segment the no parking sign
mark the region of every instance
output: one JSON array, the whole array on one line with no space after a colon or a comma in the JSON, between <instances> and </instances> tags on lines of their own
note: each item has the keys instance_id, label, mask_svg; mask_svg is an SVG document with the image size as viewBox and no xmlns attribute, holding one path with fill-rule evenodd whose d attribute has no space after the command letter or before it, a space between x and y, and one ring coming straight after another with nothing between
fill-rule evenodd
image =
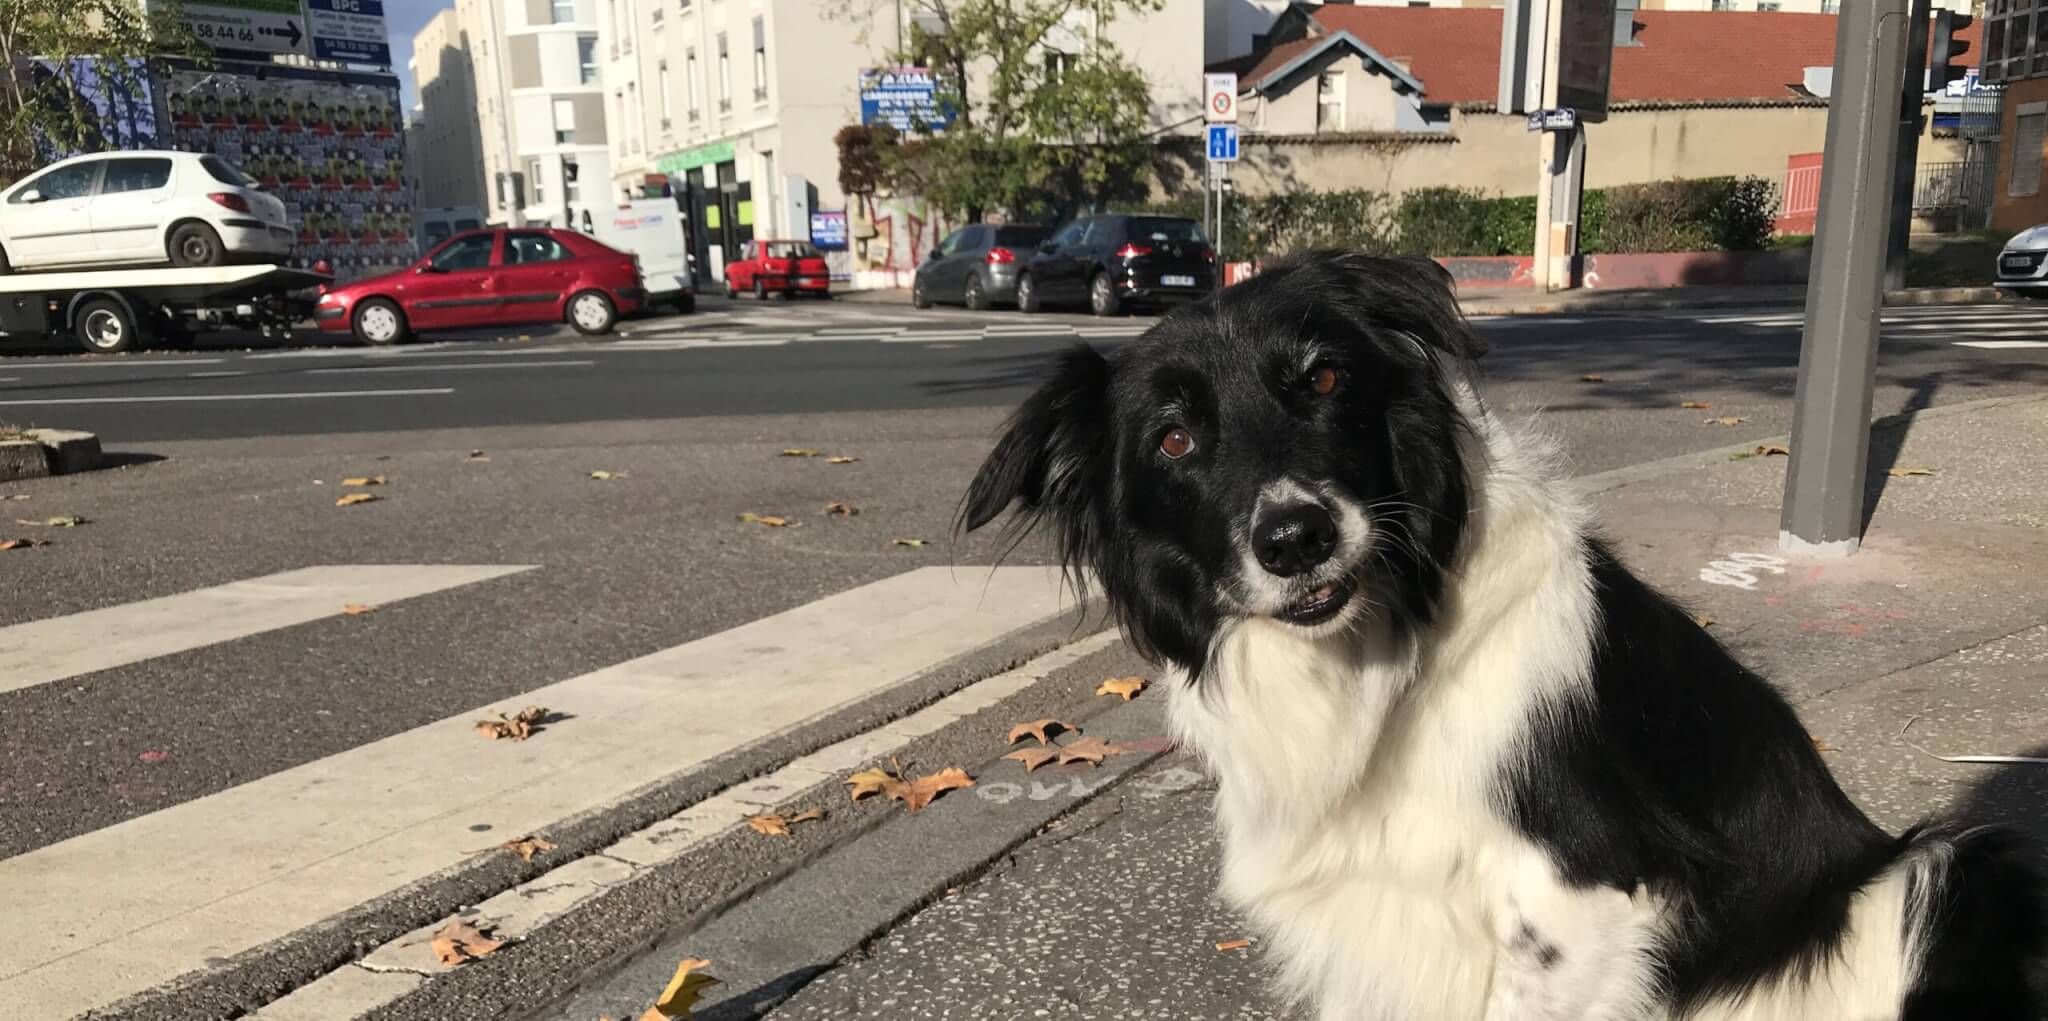
<instances>
[{"instance_id":1,"label":"no parking sign","mask_svg":"<svg viewBox=\"0 0 2048 1021\"><path fill-rule=\"evenodd\" d=\"M1238 119L1237 107L1238 77L1235 73L1212 73L1204 75L1204 110L1207 123L1235 123Z\"/></svg>"}]
</instances>

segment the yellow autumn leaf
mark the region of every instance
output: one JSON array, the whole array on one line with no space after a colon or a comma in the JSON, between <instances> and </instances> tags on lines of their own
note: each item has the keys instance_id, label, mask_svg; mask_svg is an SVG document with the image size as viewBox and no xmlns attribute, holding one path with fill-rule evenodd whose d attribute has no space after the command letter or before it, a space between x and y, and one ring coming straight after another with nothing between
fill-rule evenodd
<instances>
[{"instance_id":1,"label":"yellow autumn leaf","mask_svg":"<svg viewBox=\"0 0 2048 1021\"><path fill-rule=\"evenodd\" d=\"M692 1010L702 995L704 989L719 982L716 978L699 970L710 965L710 960L693 958L681 961L675 974L654 1005L653 1011L669 1021L690 1017Z\"/></svg>"},{"instance_id":2,"label":"yellow autumn leaf","mask_svg":"<svg viewBox=\"0 0 2048 1021\"><path fill-rule=\"evenodd\" d=\"M335 506L347 506L375 502L381 499L378 495L364 492L346 494L335 501Z\"/></svg>"}]
</instances>

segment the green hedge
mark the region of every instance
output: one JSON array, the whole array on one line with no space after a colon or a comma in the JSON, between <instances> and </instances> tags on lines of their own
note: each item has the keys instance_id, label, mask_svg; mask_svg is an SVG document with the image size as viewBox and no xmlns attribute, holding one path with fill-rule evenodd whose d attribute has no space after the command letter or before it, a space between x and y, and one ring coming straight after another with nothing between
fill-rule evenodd
<instances>
[{"instance_id":1,"label":"green hedge","mask_svg":"<svg viewBox=\"0 0 2048 1021\"><path fill-rule=\"evenodd\" d=\"M1223 241L1225 257L1233 261L1259 259L1311 247L1342 246L1377 254L1416 253L1438 256L1532 255L1535 217L1534 197L1500 198L1472 189L1433 187L1404 192L1397 200L1381 193L1361 191L1313 192L1229 198ZM1773 182L1762 178L1718 177L1589 190L1583 200L1580 247L1585 252L1652 252L1763 249L1770 243L1776 194ZM1156 204L1151 211L1201 218L1202 198L1198 192Z\"/></svg>"}]
</instances>

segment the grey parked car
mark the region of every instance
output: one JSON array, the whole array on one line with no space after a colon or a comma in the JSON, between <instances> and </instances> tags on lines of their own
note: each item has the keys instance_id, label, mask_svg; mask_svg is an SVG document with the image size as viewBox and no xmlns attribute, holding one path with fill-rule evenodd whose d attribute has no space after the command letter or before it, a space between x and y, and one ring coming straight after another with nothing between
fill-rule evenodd
<instances>
[{"instance_id":1,"label":"grey parked car","mask_svg":"<svg viewBox=\"0 0 2048 1021\"><path fill-rule=\"evenodd\" d=\"M927 308L936 303L958 303L974 310L986 310L996 303L1014 303L1018 270L1048 235L1047 229L1038 225L1016 224L1008 225L973 225L951 232L914 273L911 299L915 308Z\"/></svg>"}]
</instances>

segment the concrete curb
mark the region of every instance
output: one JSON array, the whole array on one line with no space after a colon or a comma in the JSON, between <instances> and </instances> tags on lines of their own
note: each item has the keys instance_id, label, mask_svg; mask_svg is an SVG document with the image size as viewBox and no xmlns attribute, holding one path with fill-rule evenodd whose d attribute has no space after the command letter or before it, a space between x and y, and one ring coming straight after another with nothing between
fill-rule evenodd
<instances>
[{"instance_id":1,"label":"concrete curb","mask_svg":"<svg viewBox=\"0 0 2048 1021\"><path fill-rule=\"evenodd\" d=\"M1670 475L1726 463L1738 454L1751 454L1759 444L1790 445L1790 435L1780 434L1577 477L1572 482L1583 494L1594 495ZM2048 401L2048 394L1986 398L1879 417L1871 422L1871 431L1905 425L1922 420L1969 414L2005 406Z\"/></svg>"},{"instance_id":2,"label":"concrete curb","mask_svg":"<svg viewBox=\"0 0 2048 1021\"><path fill-rule=\"evenodd\" d=\"M1523 315L1572 314L1628 311L1726 308L1801 307L1804 302L1804 294L1771 289L1754 294L1720 293L1709 295L1634 293L1605 298L1597 291L1564 292L1547 301L1533 297L1461 299L1460 306L1466 315ZM2016 300L1993 287L1906 288L1885 293L1885 307L1902 307L2010 303Z\"/></svg>"},{"instance_id":3,"label":"concrete curb","mask_svg":"<svg viewBox=\"0 0 2048 1021\"><path fill-rule=\"evenodd\" d=\"M103 453L99 439L94 433L78 431L41 428L22 430L23 439L0 442L0 482L76 473L96 469L102 463Z\"/></svg>"}]
</instances>

